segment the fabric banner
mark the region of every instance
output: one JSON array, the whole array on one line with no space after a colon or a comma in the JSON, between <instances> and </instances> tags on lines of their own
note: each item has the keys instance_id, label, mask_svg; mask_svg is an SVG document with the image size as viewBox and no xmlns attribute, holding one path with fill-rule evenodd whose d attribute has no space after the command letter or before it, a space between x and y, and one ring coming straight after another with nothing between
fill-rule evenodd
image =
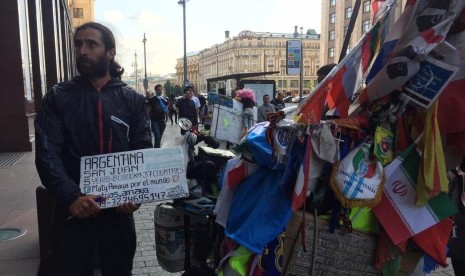
<instances>
[{"instance_id":1,"label":"fabric banner","mask_svg":"<svg viewBox=\"0 0 465 276\"><path fill-rule=\"evenodd\" d=\"M446 194L442 194L435 197L428 201L428 203L421 207L415 205L416 193L416 187L420 157L416 149L416 144L413 143L398 157L385 167L385 171L387 179L380 204L372 209L374 213L390 238L397 245L405 241L411 237L447 218L452 215L457 211L452 202Z\"/></svg>"},{"instance_id":2,"label":"fabric banner","mask_svg":"<svg viewBox=\"0 0 465 276\"><path fill-rule=\"evenodd\" d=\"M420 70L419 62L423 59L434 49L445 40L447 34L457 14L461 14L465 1L454 1L456 2L444 1L421 0L406 6L404 13L411 13L410 18L399 22L408 22L402 29L402 34L398 39L394 48L386 63L370 81L359 97L358 102L362 104L370 100L370 102L385 96L398 89ZM397 28L403 27L398 24Z\"/></svg>"}]
</instances>

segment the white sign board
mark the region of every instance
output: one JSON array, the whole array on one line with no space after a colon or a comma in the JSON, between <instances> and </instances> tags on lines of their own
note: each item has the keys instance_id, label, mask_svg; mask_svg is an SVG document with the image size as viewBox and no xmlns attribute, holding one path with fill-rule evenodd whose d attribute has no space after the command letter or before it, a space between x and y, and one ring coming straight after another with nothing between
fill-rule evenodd
<instances>
[{"instance_id":1,"label":"white sign board","mask_svg":"<svg viewBox=\"0 0 465 276\"><path fill-rule=\"evenodd\" d=\"M300 40L289 40L288 42L287 40L286 59L286 73L289 75L300 75L300 72L302 64L301 65L302 59L302 41Z\"/></svg>"},{"instance_id":2,"label":"white sign board","mask_svg":"<svg viewBox=\"0 0 465 276\"><path fill-rule=\"evenodd\" d=\"M211 128L212 136L220 140L227 141L235 144L239 144L240 138L242 131L242 103L236 100L231 100L234 107L230 107L223 105L217 104L213 105L213 115Z\"/></svg>"},{"instance_id":3,"label":"white sign board","mask_svg":"<svg viewBox=\"0 0 465 276\"><path fill-rule=\"evenodd\" d=\"M246 88L253 90L255 97L255 102L257 107L263 104L263 96L265 95L269 95L270 99L274 99L274 84L270 83L244 83L243 85L245 89Z\"/></svg>"},{"instance_id":4,"label":"white sign board","mask_svg":"<svg viewBox=\"0 0 465 276\"><path fill-rule=\"evenodd\" d=\"M156 149L147 149L82 157L80 167L80 187L82 192L86 194L99 195L103 196L107 199L100 203L100 208L106 208L115 207L127 202L142 203L178 198L188 197L189 194L186 177L186 165L184 156L184 152L181 146L175 146Z\"/></svg>"}]
</instances>

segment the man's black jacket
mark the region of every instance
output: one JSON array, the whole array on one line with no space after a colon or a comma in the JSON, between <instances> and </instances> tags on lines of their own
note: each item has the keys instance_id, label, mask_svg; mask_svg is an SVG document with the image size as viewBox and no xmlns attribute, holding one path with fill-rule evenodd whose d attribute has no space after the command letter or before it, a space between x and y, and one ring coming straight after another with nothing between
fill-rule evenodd
<instances>
[{"instance_id":1,"label":"man's black jacket","mask_svg":"<svg viewBox=\"0 0 465 276\"><path fill-rule=\"evenodd\" d=\"M176 106L178 109L178 117L181 118L187 118L192 122L193 126L197 126L198 124L197 112L194 101L192 99L188 99L183 97L176 102Z\"/></svg>"},{"instance_id":2,"label":"man's black jacket","mask_svg":"<svg viewBox=\"0 0 465 276\"><path fill-rule=\"evenodd\" d=\"M55 198L57 205L62 206L67 211L70 204L74 202L81 193L79 188L80 170L80 158L84 156L133 150L151 147L150 138L145 109L145 99L124 83L118 80L109 81L99 92L86 80L78 77L70 81L55 85L43 98L42 107L38 113L35 121L36 149L36 166L42 183Z\"/></svg>"}]
</instances>

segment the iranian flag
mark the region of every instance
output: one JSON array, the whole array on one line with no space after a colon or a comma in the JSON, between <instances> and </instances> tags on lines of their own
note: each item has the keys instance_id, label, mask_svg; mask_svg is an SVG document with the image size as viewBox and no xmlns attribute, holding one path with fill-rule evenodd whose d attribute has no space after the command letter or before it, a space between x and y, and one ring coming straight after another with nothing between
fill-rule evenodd
<instances>
[{"instance_id":1,"label":"iranian flag","mask_svg":"<svg viewBox=\"0 0 465 276\"><path fill-rule=\"evenodd\" d=\"M387 166L385 167L386 183L384 187L382 199L379 205L372 209L374 213L393 242L397 245L405 241L411 237L435 225L441 221L456 213L457 211L449 197L445 194L441 194L429 200L425 205L420 207L415 205L416 191L416 186L418 174L420 157L416 149L416 144L412 143L403 153Z\"/></svg>"}]
</instances>

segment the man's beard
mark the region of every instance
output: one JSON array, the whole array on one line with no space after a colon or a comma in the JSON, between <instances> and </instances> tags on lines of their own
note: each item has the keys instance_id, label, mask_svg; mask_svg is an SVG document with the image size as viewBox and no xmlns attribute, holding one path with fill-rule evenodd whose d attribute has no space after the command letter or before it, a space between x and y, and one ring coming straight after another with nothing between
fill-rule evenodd
<instances>
[{"instance_id":1,"label":"man's beard","mask_svg":"<svg viewBox=\"0 0 465 276\"><path fill-rule=\"evenodd\" d=\"M83 60L82 57L77 59L76 63L77 69L81 76L85 78L91 79L92 78L99 78L103 77L107 74L108 70L108 62L105 57L106 56L102 56L97 62L87 59Z\"/></svg>"}]
</instances>

